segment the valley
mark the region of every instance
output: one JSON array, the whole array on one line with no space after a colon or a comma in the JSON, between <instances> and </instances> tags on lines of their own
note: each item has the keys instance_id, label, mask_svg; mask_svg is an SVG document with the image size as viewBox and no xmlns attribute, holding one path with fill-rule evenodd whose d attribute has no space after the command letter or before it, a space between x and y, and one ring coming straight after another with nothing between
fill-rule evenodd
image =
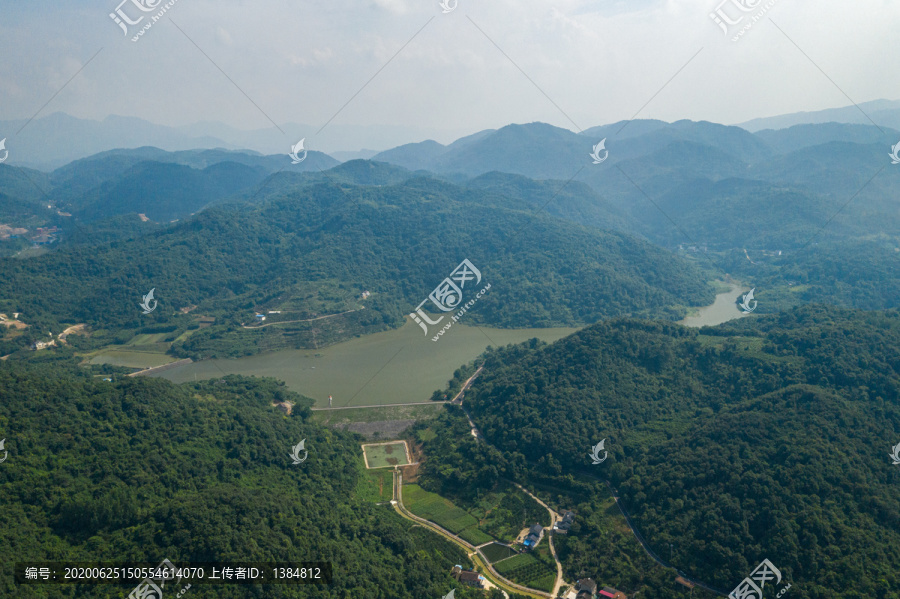
<instances>
[{"instance_id":1,"label":"valley","mask_svg":"<svg viewBox=\"0 0 900 599\"><path fill-rule=\"evenodd\" d=\"M900 443L900 222L897 211L900 169L891 169L884 141L900 131L857 123L811 123L760 132L706 121L644 119L574 131L546 123L507 124L443 144L426 140L343 162L315 149L294 165L283 155L219 149L111 148L47 170L0 163L0 317L0 434L10 458L0 465L0 543L30 561L57 554L82 559L277 560L329 560L337 572L332 584L281 589L193 588L192 596L237 599L250 596L409 599L455 596L461 599L615 597L669 599L725 596L765 558L779 567L779 592L797 599L831 599L836 576L853 577L852 599L894 599L900 584L898 474L887 453ZM9 564L0 567L0 595L39 599L124 596L115 585L58 591L15 584ZM735 300L754 289L753 314L745 314ZM605 137L605 159L587 152ZM14 232L41 228L40 241Z\"/></svg>"}]
</instances>

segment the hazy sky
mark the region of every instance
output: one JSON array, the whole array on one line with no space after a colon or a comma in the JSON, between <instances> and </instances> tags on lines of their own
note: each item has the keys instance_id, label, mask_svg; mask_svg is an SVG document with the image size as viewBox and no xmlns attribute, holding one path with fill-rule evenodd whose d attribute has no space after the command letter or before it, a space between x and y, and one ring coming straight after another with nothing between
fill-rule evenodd
<instances>
[{"instance_id":1,"label":"hazy sky","mask_svg":"<svg viewBox=\"0 0 900 599\"><path fill-rule=\"evenodd\" d=\"M732 42L708 16L721 0L460 0L454 11L444 14L437 0L180 0L134 44L109 16L121 0L0 0L0 120L30 118L50 99L41 116L61 111L82 118L101 119L110 114L133 116L169 126L216 120L241 129L259 129L287 123L309 124L318 129L335 116L334 125L390 125L408 127L413 141L427 134L443 142L478 130L537 120L576 130L630 118L649 102L638 116L672 121L684 118L730 123L789 112L817 110L851 104L835 84L857 103L881 98L900 99L900 57L896 42L900 25L900 3L895 0L764 0L750 15L769 2L775 5L737 42ZM154 4L160 0L128 0L121 9L133 19L142 14L131 2ZM761 0L729 0L722 10L733 17L742 14L731 2L754 5ZM96 53L96 57L59 93L60 88ZM326 127L318 141L328 140Z\"/></svg>"}]
</instances>

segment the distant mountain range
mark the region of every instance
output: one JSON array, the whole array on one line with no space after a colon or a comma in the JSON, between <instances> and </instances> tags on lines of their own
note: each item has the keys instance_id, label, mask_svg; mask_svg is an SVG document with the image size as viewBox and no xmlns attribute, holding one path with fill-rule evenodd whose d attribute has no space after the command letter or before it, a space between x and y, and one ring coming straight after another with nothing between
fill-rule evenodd
<instances>
[{"instance_id":1,"label":"distant mountain range","mask_svg":"<svg viewBox=\"0 0 900 599\"><path fill-rule=\"evenodd\" d=\"M800 112L751 120L739 125L751 132L755 132L766 129L782 129L803 124L841 123L848 124L875 124L885 128L900 129L900 101L896 100L892 101L883 99L861 103L857 105L810 112Z\"/></svg>"},{"instance_id":2,"label":"distant mountain range","mask_svg":"<svg viewBox=\"0 0 900 599\"><path fill-rule=\"evenodd\" d=\"M302 138L308 139L307 148L327 153L339 161L371 158L381 152L385 161L433 160L443 153L444 146L436 142L402 143L412 135L419 139L437 138L452 139L455 133L443 130L420 130L404 126L370 126L362 127L334 124L328 125L328 135L321 140L322 146L317 146L316 134L320 128L312 125L291 123L265 129L242 130L217 122L205 122L177 127L159 125L137 118L112 115L100 121L77 118L63 113L54 113L31 121L23 119L0 121L0 139L6 138L12 164L43 170L52 170L76 160L114 149L152 146L169 151L202 149L247 150L264 154L287 153L288 148ZM831 123L872 125L870 118L881 128L900 130L900 101L878 100L857 105L812 112L802 112L750 120L737 126L751 132L786 129L797 125ZM584 132L587 137L610 137L620 140L647 134L664 127L665 122L650 120L632 122L620 133L623 123L595 127ZM486 130L461 138L446 147L456 150L495 131ZM346 150L362 143L376 149ZM424 168L424 162L412 169Z\"/></svg>"},{"instance_id":3,"label":"distant mountain range","mask_svg":"<svg viewBox=\"0 0 900 599\"><path fill-rule=\"evenodd\" d=\"M338 168L339 160L312 149L302 163L294 165L286 153L271 155L223 149L166 151L153 147L105 151L67 164L49 173L0 163L0 224L16 227L42 225L63 226L67 214L80 224L129 213L143 213L154 222L182 219L208 206L227 201L264 201L289 192L294 186L339 181L355 185L393 185L421 175L533 204L539 197L549 213L585 225L638 235L663 246L693 245L719 249L735 248L787 250L804 246L815 236L860 236L873 233L896 236L900 221L895 209L900 172L887 157L900 131L861 124L796 125L787 129L751 133L742 128L706 122L645 120L612 124L577 133L542 123L511 125L465 137L445 146L433 140L406 145L376 154L370 161L351 160L352 168ZM604 161L597 165L590 155L591 149L605 139Z\"/></svg>"},{"instance_id":4,"label":"distant mountain range","mask_svg":"<svg viewBox=\"0 0 900 599\"><path fill-rule=\"evenodd\" d=\"M339 160L372 157L378 150L342 151L362 143L382 149L403 143L411 134L421 138L436 136L450 140L456 133L436 129L424 130L403 126L370 126L364 127L330 124L325 134L317 138L319 126L291 123L259 130L240 130L221 123L209 122L177 127L158 125L135 117L110 116L101 121L81 119L62 113L55 113L29 121L24 119L0 121L0 139L6 138L10 164L44 170L52 170L76 160L114 149L130 149L152 146L169 151L202 149L247 150L264 154L287 154L291 146L305 137L307 150L332 151Z\"/></svg>"},{"instance_id":5,"label":"distant mountain range","mask_svg":"<svg viewBox=\"0 0 900 599\"><path fill-rule=\"evenodd\" d=\"M342 291L301 303L310 314L352 309L334 298L376 288L371 272L402 281L382 291L399 301L366 313L367 322L334 333L334 338L398 325L402 316L396 306L412 304L447 264L434 255L428 268L414 275L407 271L422 262L424 248L459 248L458 254L497 260L494 266L517 274L492 297L527 288L530 299L508 314L499 303L484 302L481 323L503 326L579 325L620 314L680 319L685 309L713 299L704 282L730 273L759 286L760 312L770 312L813 300L867 308L896 307L900 280L896 266L900 257L900 169L888 156L900 132L862 124L801 125L757 132L708 122L643 120L605 125L580 134L542 123L509 126L464 137L446 146L431 140L378 153L373 159L343 162L313 149L296 166L285 153L269 155L246 151L193 149L171 152L152 147L104 151L48 172L0 163L0 256L25 255L60 249L24 267L11 260L18 275L4 297L14 297L16 288L34 291L27 305L37 305L49 325L77 314L77 321L131 323L129 298L143 288L166 287L175 308L198 305L239 325L246 312L276 296L294 297L298 285L327 278ZM155 276L134 273L115 288L90 287L106 299L83 293L85 278L102 259L104 272L121 272L139 256L154 257L143 266ZM69 286L62 305L53 305L36 281L46 277L47 285ZM540 244L514 235L534 220ZM227 327L193 337L198 344L233 332ZM246 340L236 335L215 351L230 354ZM198 278L185 282L200 264L208 283L198 292ZM68 283L54 273L66 267L81 274ZM521 257L505 256L507 243L523 244ZM181 353L191 356L213 348L202 343ZM593 159L590 150L603 139L607 148ZM523 273L547 279L537 287Z\"/></svg>"}]
</instances>

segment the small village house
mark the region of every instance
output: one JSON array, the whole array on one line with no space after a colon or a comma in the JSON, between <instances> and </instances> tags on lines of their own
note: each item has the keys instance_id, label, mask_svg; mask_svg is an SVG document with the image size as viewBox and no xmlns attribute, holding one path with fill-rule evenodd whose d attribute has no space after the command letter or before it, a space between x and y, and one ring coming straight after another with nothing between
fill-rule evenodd
<instances>
[{"instance_id":1,"label":"small village house","mask_svg":"<svg viewBox=\"0 0 900 599\"><path fill-rule=\"evenodd\" d=\"M457 581L463 584L483 589L485 581L484 577L477 572L469 570L463 570L460 565L456 565L451 571L451 573Z\"/></svg>"},{"instance_id":2,"label":"small village house","mask_svg":"<svg viewBox=\"0 0 900 599\"><path fill-rule=\"evenodd\" d=\"M535 523L530 529L529 532L524 541L523 544L526 548L531 549L535 547L538 543L541 537L543 529L540 524Z\"/></svg>"},{"instance_id":3,"label":"small village house","mask_svg":"<svg viewBox=\"0 0 900 599\"><path fill-rule=\"evenodd\" d=\"M596 582L589 578L577 580L576 585L577 594L576 599L597 599L597 586Z\"/></svg>"},{"instance_id":4,"label":"small village house","mask_svg":"<svg viewBox=\"0 0 900 599\"><path fill-rule=\"evenodd\" d=\"M553 534L567 534L570 528L574 521L574 513L570 511L567 511L560 522L553 526Z\"/></svg>"},{"instance_id":5,"label":"small village house","mask_svg":"<svg viewBox=\"0 0 900 599\"><path fill-rule=\"evenodd\" d=\"M611 587L605 587L597 593L600 596L609 599L626 599L626 595L623 593Z\"/></svg>"}]
</instances>

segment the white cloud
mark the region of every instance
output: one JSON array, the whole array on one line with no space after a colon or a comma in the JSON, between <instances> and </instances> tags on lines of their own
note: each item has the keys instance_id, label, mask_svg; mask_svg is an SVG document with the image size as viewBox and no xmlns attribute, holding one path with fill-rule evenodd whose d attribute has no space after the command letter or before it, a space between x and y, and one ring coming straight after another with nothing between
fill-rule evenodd
<instances>
[{"instance_id":1,"label":"white cloud","mask_svg":"<svg viewBox=\"0 0 900 599\"><path fill-rule=\"evenodd\" d=\"M640 117L740 122L761 116L849 104L835 87L766 17L738 43L729 42L708 16L719 0L493 0L489 2L461 0L453 13L442 14L437 0L375 0L365 3L336 0L270 0L264 6L245 0L194 0L178 3L136 44L129 42L108 16L112 3L75 8L65 4L50 13L21 3L5 15L0 31L0 120L31 117L101 46L105 49L46 109L94 119L116 113L174 125L216 119L243 129L271 125L235 85L277 122L302 121L320 127L359 91L335 119L334 125L395 125L421 131L466 133L516 122L544 121L574 129L555 103L582 128L629 118L650 100ZM814 6L792 0L779 0L768 16L855 101L900 97L893 46L900 19L900 4L883 0L857 0L851 7L837 0L822 0ZM173 19L233 82L229 81L167 19Z\"/></svg>"}]
</instances>

